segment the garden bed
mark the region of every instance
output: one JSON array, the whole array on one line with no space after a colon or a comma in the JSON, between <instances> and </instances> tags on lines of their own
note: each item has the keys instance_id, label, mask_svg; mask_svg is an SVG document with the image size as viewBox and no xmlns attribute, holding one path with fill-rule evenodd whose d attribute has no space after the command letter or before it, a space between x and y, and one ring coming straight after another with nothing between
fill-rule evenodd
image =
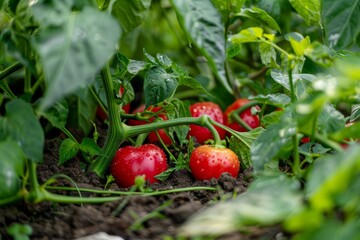
<instances>
[{"instance_id":1,"label":"garden bed","mask_svg":"<svg viewBox=\"0 0 360 240\"><path fill-rule=\"evenodd\" d=\"M45 202L31 205L20 202L14 205L0 208L1 236L7 239L6 228L13 223L29 224L33 230L32 239L73 239L101 232L119 236L125 239L162 239L166 236L176 236L179 228L192 214L217 202L225 200L245 191L251 179L251 171L242 171L236 179L227 174L223 174L218 180L214 179L209 181L195 181L189 172L185 170L173 173L165 182L154 184L150 186L152 190L164 190L198 186L206 186L219 188L215 191L199 190L165 194L157 196L125 196L122 200L103 204L89 205L61 204ZM79 187L103 189L104 181L91 173L85 173L80 166L80 158L76 158L62 166L57 165L60 139L56 138L45 142L45 162L38 167L40 182L45 181L55 174L62 174L66 175L75 181ZM257 239L263 234L267 239L272 238L281 230L277 227L263 229L256 229L250 234L241 234L242 239ZM220 237L220 239L239 239L240 233L236 233ZM57 183L63 186L71 186L71 182L62 178ZM127 190L119 189L114 182L109 188L115 190ZM141 221L140 218L155 214L147 220ZM119 205L123 206L120 211Z\"/></svg>"}]
</instances>

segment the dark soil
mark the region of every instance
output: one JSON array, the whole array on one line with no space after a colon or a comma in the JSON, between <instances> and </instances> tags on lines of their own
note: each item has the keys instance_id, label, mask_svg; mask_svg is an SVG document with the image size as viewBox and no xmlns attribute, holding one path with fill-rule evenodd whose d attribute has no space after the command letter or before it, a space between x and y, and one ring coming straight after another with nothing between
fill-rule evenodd
<instances>
[{"instance_id":1,"label":"dark soil","mask_svg":"<svg viewBox=\"0 0 360 240\"><path fill-rule=\"evenodd\" d=\"M164 239L167 235L168 239L175 239L178 233L177 229L194 213L214 203L221 198L231 197L234 192L240 193L245 191L251 179L251 171L241 172L236 179L227 174L223 174L219 180L203 181L195 181L188 171L180 171L173 174L165 182L151 185L150 188L161 190L195 186L207 186L218 187L218 191L208 191L202 190L168 194L157 196L128 196L119 201L96 205L87 205L61 204L46 202L32 205L21 202L13 205L0 208L0 239L10 239L5 229L13 223L29 224L34 229L30 239L74 239L84 236L102 232L112 235L120 236L126 240L135 239ZM105 182L94 174L84 172L80 166L80 158L73 159L62 166L57 165L60 139L56 138L46 142L44 163L38 166L39 181L43 182L55 174L65 174L74 180L80 187L97 188L102 189ZM263 229L257 228L250 234L233 233L216 239L275 239L281 230L276 227ZM136 221L162 206L164 208L156 215L143 222ZM72 186L69 180L62 178L57 183L63 186ZM113 183L109 188L119 190ZM167 202L170 206L164 206Z\"/></svg>"}]
</instances>

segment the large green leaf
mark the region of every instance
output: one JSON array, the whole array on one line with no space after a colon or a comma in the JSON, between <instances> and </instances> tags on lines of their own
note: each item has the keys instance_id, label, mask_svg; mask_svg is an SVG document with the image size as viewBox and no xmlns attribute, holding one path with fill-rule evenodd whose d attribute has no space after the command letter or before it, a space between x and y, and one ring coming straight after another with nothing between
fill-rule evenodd
<instances>
[{"instance_id":1,"label":"large green leaf","mask_svg":"<svg viewBox=\"0 0 360 240\"><path fill-rule=\"evenodd\" d=\"M147 107L148 106L153 105L162 101L170 97L174 92L177 86L177 82L174 76L168 73L163 69L159 67L153 67L146 72L144 82L145 103Z\"/></svg>"},{"instance_id":2,"label":"large green leaf","mask_svg":"<svg viewBox=\"0 0 360 240\"><path fill-rule=\"evenodd\" d=\"M316 76L309 74L303 73L299 74L297 73L293 73L292 76L293 83L295 88L295 93L297 97L300 97L308 94L307 89L307 88L310 84L311 83L316 80ZM278 69L273 69L270 74L273 79L278 83L288 90L290 90L289 75L286 73Z\"/></svg>"},{"instance_id":3,"label":"large green leaf","mask_svg":"<svg viewBox=\"0 0 360 240\"><path fill-rule=\"evenodd\" d=\"M116 0L114 4L112 6L112 15L116 17L125 33L129 32L142 23L143 19L145 16L151 4L151 0Z\"/></svg>"},{"instance_id":4,"label":"large green leaf","mask_svg":"<svg viewBox=\"0 0 360 240\"><path fill-rule=\"evenodd\" d=\"M227 80L224 64L225 63L226 55L225 30L219 13L210 0L200 0L196 1L180 0L173 0L172 3L176 8L179 21L182 26L187 33L190 40L198 47L201 52L207 59L211 68L217 76L221 83L229 92L233 92Z\"/></svg>"},{"instance_id":5,"label":"large green leaf","mask_svg":"<svg viewBox=\"0 0 360 240\"><path fill-rule=\"evenodd\" d=\"M320 1L318 0L289 0L291 4L294 8L305 21L308 25L314 24L319 25L320 25Z\"/></svg>"},{"instance_id":6,"label":"large green leaf","mask_svg":"<svg viewBox=\"0 0 360 240\"><path fill-rule=\"evenodd\" d=\"M276 93L274 94L270 94L264 95L260 94L253 97L249 97L249 99L261 102L261 103L268 104L282 108L286 105L289 104L291 99L290 98L288 95L281 93Z\"/></svg>"},{"instance_id":7,"label":"large green leaf","mask_svg":"<svg viewBox=\"0 0 360 240\"><path fill-rule=\"evenodd\" d=\"M23 151L27 158L35 162L41 162L43 159L44 137L44 133L40 123L34 113L31 105L19 99L17 99L10 102L6 105L6 115L0 118L0 139L4 139L9 138L17 142Z\"/></svg>"},{"instance_id":8,"label":"large green leaf","mask_svg":"<svg viewBox=\"0 0 360 240\"><path fill-rule=\"evenodd\" d=\"M110 16L95 9L90 7L85 7L81 12L71 12L71 1L40 1L33 6L34 15L40 26L39 34L32 41L33 45L39 54L42 62L48 87L46 94L42 102L41 107L45 109L66 95L87 84L106 62L114 51L120 34L120 29L118 23Z\"/></svg>"},{"instance_id":9,"label":"large green leaf","mask_svg":"<svg viewBox=\"0 0 360 240\"><path fill-rule=\"evenodd\" d=\"M0 161L9 164L15 171L18 176L22 176L24 174L25 162L25 157L23 152L19 145L14 141L12 140L8 140L0 142Z\"/></svg>"},{"instance_id":10,"label":"large green leaf","mask_svg":"<svg viewBox=\"0 0 360 240\"><path fill-rule=\"evenodd\" d=\"M232 43L237 44L247 43L254 42L258 42L263 35L263 29L259 27L250 27L240 31L240 32L232 36L231 37L230 39Z\"/></svg>"},{"instance_id":11,"label":"large green leaf","mask_svg":"<svg viewBox=\"0 0 360 240\"><path fill-rule=\"evenodd\" d=\"M239 157L239 158L241 165L241 169L247 169L252 166L251 156L250 151L252 143L256 140L256 138L265 130L262 128L256 128L251 131L247 132L239 132L235 134L232 135L229 142L229 148L235 152Z\"/></svg>"},{"instance_id":12,"label":"large green leaf","mask_svg":"<svg viewBox=\"0 0 360 240\"><path fill-rule=\"evenodd\" d=\"M45 112L41 113L43 117L45 117L52 125L52 126L56 127L60 129L65 127L66 126L68 114L69 110L68 105L66 101L60 101L58 102L57 102L50 108Z\"/></svg>"},{"instance_id":13,"label":"large green leaf","mask_svg":"<svg viewBox=\"0 0 360 240\"><path fill-rule=\"evenodd\" d=\"M339 1L325 0L321 0L321 11L326 40L328 41L329 46L339 49L350 47L355 41L360 32L360 0L345 0Z\"/></svg>"},{"instance_id":14,"label":"large green leaf","mask_svg":"<svg viewBox=\"0 0 360 240\"><path fill-rule=\"evenodd\" d=\"M281 32L281 30L277 23L268 13L261 9L259 8L254 7L250 8L243 8L239 14L236 15L250 18L259 23L263 26L265 27L269 27L271 29Z\"/></svg>"},{"instance_id":15,"label":"large green leaf","mask_svg":"<svg viewBox=\"0 0 360 240\"><path fill-rule=\"evenodd\" d=\"M288 10L290 7L288 0L260 0L257 2L257 6L262 9L264 10L270 15L277 21L280 23L291 13Z\"/></svg>"},{"instance_id":16,"label":"large green leaf","mask_svg":"<svg viewBox=\"0 0 360 240\"><path fill-rule=\"evenodd\" d=\"M344 115L333 106L329 104L328 104L326 105L325 105L319 117L318 124L318 128L321 132L328 133L332 133L337 131L341 129L345 126L345 119Z\"/></svg>"},{"instance_id":17,"label":"large green leaf","mask_svg":"<svg viewBox=\"0 0 360 240\"><path fill-rule=\"evenodd\" d=\"M336 195L341 195L349 186L352 182L360 173L360 161L359 157L360 153L360 145L356 145L348 149L348 151L331 156L316 160L313 168L309 174L308 179L308 183L305 189L313 208L326 211L331 209L335 206Z\"/></svg>"},{"instance_id":18,"label":"large green leaf","mask_svg":"<svg viewBox=\"0 0 360 240\"><path fill-rule=\"evenodd\" d=\"M302 209L302 197L298 190L300 185L296 180L288 178L284 173L280 175L261 177L251 184L247 192L240 195L235 199L217 204L210 207L199 213L194 215L184 224L180 230L181 234L186 236L213 235L220 235L239 230L244 230L248 226L270 226L278 223L298 212Z\"/></svg>"},{"instance_id":19,"label":"large green leaf","mask_svg":"<svg viewBox=\"0 0 360 240\"><path fill-rule=\"evenodd\" d=\"M256 139L252 145L251 152L251 158L253 165L255 171L261 171L265 169L265 164L269 162L273 159L280 155L282 150L287 147L291 146L292 141L291 140L293 136L297 133L296 128L296 123L289 118L287 119L285 115L282 120L275 124L271 125Z\"/></svg>"}]
</instances>

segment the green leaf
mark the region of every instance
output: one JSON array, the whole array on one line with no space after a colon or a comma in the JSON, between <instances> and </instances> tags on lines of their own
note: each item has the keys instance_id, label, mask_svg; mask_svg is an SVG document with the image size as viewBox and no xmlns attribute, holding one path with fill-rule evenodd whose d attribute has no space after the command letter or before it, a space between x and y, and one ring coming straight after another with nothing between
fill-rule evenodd
<instances>
[{"instance_id":1,"label":"green leaf","mask_svg":"<svg viewBox=\"0 0 360 240\"><path fill-rule=\"evenodd\" d=\"M320 22L320 1L318 0L289 0L291 5L293 6L293 7L305 21L307 25L321 25Z\"/></svg>"},{"instance_id":2,"label":"green leaf","mask_svg":"<svg viewBox=\"0 0 360 240\"><path fill-rule=\"evenodd\" d=\"M292 78L295 88L295 93L298 98L299 98L304 95L308 95L307 86L311 83L316 80L316 76L315 76L311 74L305 74L301 73L301 74L294 73L293 75L292 73ZM270 74L273 79L278 83L282 85L285 89L290 90L289 77L287 73L282 72L282 70L277 69L273 69Z\"/></svg>"},{"instance_id":3,"label":"green leaf","mask_svg":"<svg viewBox=\"0 0 360 240\"><path fill-rule=\"evenodd\" d=\"M281 108L289 104L291 100L289 96L285 94L281 93L276 93L274 94L270 94L264 95L260 94L252 97L249 97L249 99L254 100L260 102L264 104L269 104Z\"/></svg>"},{"instance_id":4,"label":"green leaf","mask_svg":"<svg viewBox=\"0 0 360 240\"><path fill-rule=\"evenodd\" d=\"M294 119L295 119L301 132L311 136L318 123L320 116L322 113L327 100L327 96L325 94L319 93L320 94L315 94L296 104L295 109Z\"/></svg>"},{"instance_id":5,"label":"green leaf","mask_svg":"<svg viewBox=\"0 0 360 240\"><path fill-rule=\"evenodd\" d=\"M69 138L68 138L64 140L63 140L60 146L59 155L59 160L58 164L61 165L72 158L78 153L79 149L79 144L75 141Z\"/></svg>"},{"instance_id":6,"label":"green leaf","mask_svg":"<svg viewBox=\"0 0 360 240\"><path fill-rule=\"evenodd\" d=\"M144 84L145 102L146 106L154 105L163 101L171 96L174 92L177 86L177 82L173 75L168 73L163 69L159 67L153 67L146 72L144 80Z\"/></svg>"},{"instance_id":7,"label":"green leaf","mask_svg":"<svg viewBox=\"0 0 360 240\"><path fill-rule=\"evenodd\" d=\"M234 44L230 41L228 41L226 52L226 58L229 59L230 59L236 56L240 53L241 53L242 47L242 45L238 44Z\"/></svg>"},{"instance_id":8,"label":"green leaf","mask_svg":"<svg viewBox=\"0 0 360 240\"><path fill-rule=\"evenodd\" d=\"M317 129L318 127L319 131L327 134L335 132L341 129L345 126L345 118L343 114L332 106L332 105L328 104L326 105L325 105L319 117L318 122Z\"/></svg>"},{"instance_id":9,"label":"green leaf","mask_svg":"<svg viewBox=\"0 0 360 240\"><path fill-rule=\"evenodd\" d=\"M60 129L65 128L67 122L68 112L69 112L68 105L66 101L61 101L57 102L50 108L45 111L46 112L41 113L43 117L47 119L52 125L52 126L56 127Z\"/></svg>"},{"instance_id":10,"label":"green leaf","mask_svg":"<svg viewBox=\"0 0 360 240\"><path fill-rule=\"evenodd\" d=\"M247 43L252 42L258 42L260 38L262 38L263 33L263 29L258 27L249 27L251 28L244 29L242 30L238 33L232 36L231 37L230 39L232 43L237 44Z\"/></svg>"},{"instance_id":11,"label":"green leaf","mask_svg":"<svg viewBox=\"0 0 360 240\"><path fill-rule=\"evenodd\" d=\"M81 144L80 142L79 147L81 151L86 153L90 155L90 156L94 156L99 155L102 153L102 149L98 146L94 140L95 139L87 138L83 138Z\"/></svg>"},{"instance_id":12,"label":"green leaf","mask_svg":"<svg viewBox=\"0 0 360 240\"><path fill-rule=\"evenodd\" d=\"M280 23L286 19L290 13L289 8L290 10L290 5L288 1L289 0L260 0L257 2L257 6L262 9L264 10L270 15L277 21Z\"/></svg>"},{"instance_id":13,"label":"green leaf","mask_svg":"<svg viewBox=\"0 0 360 240\"><path fill-rule=\"evenodd\" d=\"M236 199L218 203L218 204L211 206L197 214L193 215L179 230L185 236L192 236L207 235L207 236L218 235L217 236L241 230L245 230L247 226L271 226L281 222L287 218L298 212L302 209L302 197L298 190L300 185L296 180L288 178L285 174L259 178L250 185L249 191L239 195Z\"/></svg>"},{"instance_id":14,"label":"green leaf","mask_svg":"<svg viewBox=\"0 0 360 240\"><path fill-rule=\"evenodd\" d=\"M129 73L133 75L137 75L139 72L144 71L147 67L147 63L142 61L132 60L130 58L130 61L128 65L127 64L127 69Z\"/></svg>"},{"instance_id":15,"label":"green leaf","mask_svg":"<svg viewBox=\"0 0 360 240\"><path fill-rule=\"evenodd\" d=\"M261 118L261 124L264 128L268 128L269 126L278 122L279 122L282 116L283 112L281 111L274 111L265 115Z\"/></svg>"},{"instance_id":16,"label":"green leaf","mask_svg":"<svg viewBox=\"0 0 360 240\"><path fill-rule=\"evenodd\" d=\"M351 122L357 121L360 117L360 104L354 104L351 109L350 123Z\"/></svg>"},{"instance_id":17,"label":"green leaf","mask_svg":"<svg viewBox=\"0 0 360 240\"><path fill-rule=\"evenodd\" d=\"M14 238L12 239L21 240L29 240L31 235L33 234L33 230L31 226L27 224L13 223L7 230L8 234Z\"/></svg>"},{"instance_id":18,"label":"green leaf","mask_svg":"<svg viewBox=\"0 0 360 240\"><path fill-rule=\"evenodd\" d=\"M252 165L251 157L250 152L251 146L258 136L262 133L264 129L260 128L257 128L249 132L240 132L235 135L232 135L229 141L229 148L236 153L239 157L239 158L241 165L241 169L247 169L251 167Z\"/></svg>"},{"instance_id":19,"label":"green leaf","mask_svg":"<svg viewBox=\"0 0 360 240\"><path fill-rule=\"evenodd\" d=\"M17 142L21 148L28 159L35 162L41 162L43 158L44 139L45 139L43 130L39 122L32 109L31 105L19 99L16 99L6 104L6 114L4 117L0 117L0 139L5 139L9 138Z\"/></svg>"},{"instance_id":20,"label":"green leaf","mask_svg":"<svg viewBox=\"0 0 360 240\"><path fill-rule=\"evenodd\" d=\"M360 0L347 0L339 1L325 0L321 0L321 15L322 15L325 37L330 47L333 47L337 49L343 49L349 47L356 42L356 39L360 32L360 27L358 23L360 22Z\"/></svg>"},{"instance_id":21,"label":"green leaf","mask_svg":"<svg viewBox=\"0 0 360 240\"><path fill-rule=\"evenodd\" d=\"M0 142L0 151L1 161L4 162L12 167L15 171L17 175L18 176L22 176L24 175L25 161L25 157L23 152L19 145L14 141L12 140L8 140Z\"/></svg>"},{"instance_id":22,"label":"green leaf","mask_svg":"<svg viewBox=\"0 0 360 240\"><path fill-rule=\"evenodd\" d=\"M251 158L255 171L259 171L264 170L265 164L269 162L280 154L281 150L287 147L291 146L292 142L291 140L293 136L297 133L296 128L296 123L290 119L283 119L286 117L283 117L282 121L275 124L271 125L256 139L252 145L251 150Z\"/></svg>"},{"instance_id":23,"label":"green leaf","mask_svg":"<svg viewBox=\"0 0 360 240\"><path fill-rule=\"evenodd\" d=\"M34 15L40 26L39 34L33 39L32 44L39 54L42 62L48 87L44 98L41 104L42 109L49 107L55 102L67 95L84 86L91 80L113 53L120 34L120 30L118 24L112 17L93 8L85 7L81 12L71 12L71 4L65 4L65 1L41 1L33 6Z\"/></svg>"},{"instance_id":24,"label":"green leaf","mask_svg":"<svg viewBox=\"0 0 360 240\"><path fill-rule=\"evenodd\" d=\"M360 153L360 145L351 146L346 152L339 153L335 155L322 158L317 160L308 176L307 183L305 190L306 192L312 207L322 211L327 211L332 209L335 205L336 195L340 195L347 189L354 179L354 178L358 176L360 172L360 161L359 157Z\"/></svg>"},{"instance_id":25,"label":"green leaf","mask_svg":"<svg viewBox=\"0 0 360 240\"><path fill-rule=\"evenodd\" d=\"M267 66L270 67L275 68L279 68L279 67L276 62L276 52L273 46L269 44L265 43L260 43L259 46L260 55L262 63Z\"/></svg>"},{"instance_id":26,"label":"green leaf","mask_svg":"<svg viewBox=\"0 0 360 240\"><path fill-rule=\"evenodd\" d=\"M170 102L173 106L172 111L170 110L171 111L166 110L166 111L168 115L168 119L174 119L184 117L191 117L190 110L190 103L186 101L182 101L178 99L174 99ZM169 127L169 133L172 137L174 132L175 132L181 146L182 145L188 142L187 138L188 139L189 126L187 125L183 125L179 126Z\"/></svg>"},{"instance_id":27,"label":"green leaf","mask_svg":"<svg viewBox=\"0 0 360 240\"><path fill-rule=\"evenodd\" d=\"M296 55L302 57L300 56L304 56L306 49L310 46L311 42L310 43L310 39L307 35L307 37L302 39L303 40L298 41L290 37L290 43Z\"/></svg>"},{"instance_id":28,"label":"green leaf","mask_svg":"<svg viewBox=\"0 0 360 240\"><path fill-rule=\"evenodd\" d=\"M171 67L173 63L172 62L172 61L168 56L164 54L158 53L156 56L157 61L160 65L162 67L165 69L167 69Z\"/></svg>"},{"instance_id":29,"label":"green leaf","mask_svg":"<svg viewBox=\"0 0 360 240\"><path fill-rule=\"evenodd\" d=\"M10 23L12 19L11 18L9 14L2 10L0 12L0 32L2 32ZM0 8L1 10L1 5Z\"/></svg>"},{"instance_id":30,"label":"green leaf","mask_svg":"<svg viewBox=\"0 0 360 240\"><path fill-rule=\"evenodd\" d=\"M199 92L200 93L208 95L213 97L213 95L206 90L197 80L191 77L187 76L183 77L180 77L178 81L178 82L179 87L180 85L189 87Z\"/></svg>"},{"instance_id":31,"label":"green leaf","mask_svg":"<svg viewBox=\"0 0 360 240\"><path fill-rule=\"evenodd\" d=\"M236 16L241 16L250 18L255 21L259 23L264 27L268 27L273 30L275 30L279 32L281 32L281 30L279 26L275 20L265 11L262 9L255 7L251 7L253 8L243 8L240 13L236 14Z\"/></svg>"},{"instance_id":32,"label":"green leaf","mask_svg":"<svg viewBox=\"0 0 360 240\"><path fill-rule=\"evenodd\" d=\"M200 0L196 1L180 0L173 0L172 3L175 7L177 11L177 15L182 28L186 31L189 38L199 49L202 54L206 57L211 68L219 80L221 84L225 87L228 92L232 93L233 91L227 80L224 63L225 63L226 57L225 30L219 13L210 0Z\"/></svg>"},{"instance_id":33,"label":"green leaf","mask_svg":"<svg viewBox=\"0 0 360 240\"><path fill-rule=\"evenodd\" d=\"M149 9L151 4L151 0L130 0L132 1L124 0L116 0L112 6L112 15L116 17L121 26L125 33L127 33L134 29L136 27L141 24Z\"/></svg>"},{"instance_id":34,"label":"green leaf","mask_svg":"<svg viewBox=\"0 0 360 240\"><path fill-rule=\"evenodd\" d=\"M304 55L309 58L316 63L322 66L326 67L330 67L333 63L336 56L336 51L318 42L313 42L312 44L305 49Z\"/></svg>"}]
</instances>

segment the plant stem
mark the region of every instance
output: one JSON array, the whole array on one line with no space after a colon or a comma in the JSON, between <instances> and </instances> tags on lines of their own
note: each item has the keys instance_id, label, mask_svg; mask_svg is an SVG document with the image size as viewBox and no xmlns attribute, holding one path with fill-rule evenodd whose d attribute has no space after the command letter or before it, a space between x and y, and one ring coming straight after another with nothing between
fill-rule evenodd
<instances>
[{"instance_id":1,"label":"plant stem","mask_svg":"<svg viewBox=\"0 0 360 240\"><path fill-rule=\"evenodd\" d=\"M211 121L209 116L205 115L202 116L197 118L189 117L180 118L167 120L165 121L148 123L148 124L133 126L129 126L125 124L123 124L124 134L124 138L126 139L130 137L136 136L142 133L154 131L163 128L167 128L175 126L184 125L188 125L193 124L201 126L206 127L212 132L215 142L217 138L219 143L220 142L221 142L220 138L215 128L212 126Z\"/></svg>"},{"instance_id":2,"label":"plant stem","mask_svg":"<svg viewBox=\"0 0 360 240\"><path fill-rule=\"evenodd\" d=\"M108 135L106 141L102 150L103 154L100 156L91 164L90 169L98 175L103 176L113 157L120 145L125 139L123 126L121 122L119 108L115 101L114 91L113 86L111 75L110 67L108 62L102 70L101 69L101 74L104 88L106 95L106 99L108 108L109 124Z\"/></svg>"},{"instance_id":3,"label":"plant stem","mask_svg":"<svg viewBox=\"0 0 360 240\"><path fill-rule=\"evenodd\" d=\"M299 141L297 136L296 134L292 137L293 147L293 163L292 170L295 175L295 176L300 177L301 173L300 159L299 152ZM293 104L297 101L296 100L294 85L292 75L292 60L288 59L288 74L290 90L291 97L291 101Z\"/></svg>"},{"instance_id":4,"label":"plant stem","mask_svg":"<svg viewBox=\"0 0 360 240\"><path fill-rule=\"evenodd\" d=\"M55 194L45 191L43 191L44 196L43 201L47 201L60 203L77 204L83 204L81 203L88 204L95 204L104 203L112 201L117 201L122 199L122 197L77 197Z\"/></svg>"},{"instance_id":5,"label":"plant stem","mask_svg":"<svg viewBox=\"0 0 360 240\"><path fill-rule=\"evenodd\" d=\"M24 93L28 93L32 94L31 79L31 71L26 66L25 70L24 85ZM27 40L24 45L25 45L25 49L26 53L28 59L30 59L31 51L31 47L30 49L29 43Z\"/></svg>"},{"instance_id":6,"label":"plant stem","mask_svg":"<svg viewBox=\"0 0 360 240\"><path fill-rule=\"evenodd\" d=\"M290 92L291 102L294 103L295 103L296 99L295 91L294 86L292 75L292 62L293 61L289 60L288 70L288 74L289 82Z\"/></svg>"},{"instance_id":7,"label":"plant stem","mask_svg":"<svg viewBox=\"0 0 360 240\"><path fill-rule=\"evenodd\" d=\"M1 81L0 84L0 89L2 89L11 100L13 100L17 98L16 96L11 90L8 85L7 81Z\"/></svg>"},{"instance_id":8,"label":"plant stem","mask_svg":"<svg viewBox=\"0 0 360 240\"><path fill-rule=\"evenodd\" d=\"M19 62L16 63L10 66L4 70L0 72L0 80L4 79L5 78L15 72L22 68L24 66Z\"/></svg>"},{"instance_id":9,"label":"plant stem","mask_svg":"<svg viewBox=\"0 0 360 240\"><path fill-rule=\"evenodd\" d=\"M37 175L36 166L37 166L35 162L30 161L28 165L29 167L29 171L30 189L30 194L26 196L25 197L26 200L32 203L38 203L42 201L44 197L39 185Z\"/></svg>"},{"instance_id":10,"label":"plant stem","mask_svg":"<svg viewBox=\"0 0 360 240\"><path fill-rule=\"evenodd\" d=\"M61 127L60 130L63 131L64 134L75 142L78 143L77 139L72 135L74 134L70 134L72 133L65 127Z\"/></svg>"},{"instance_id":11,"label":"plant stem","mask_svg":"<svg viewBox=\"0 0 360 240\"><path fill-rule=\"evenodd\" d=\"M290 54L288 53L283 49L276 44L272 42L265 39L262 39L258 42L263 42L268 44L272 46L281 53L284 54L289 60Z\"/></svg>"},{"instance_id":12,"label":"plant stem","mask_svg":"<svg viewBox=\"0 0 360 240\"><path fill-rule=\"evenodd\" d=\"M250 102L231 112L230 117L238 123L244 128L248 131L250 131L253 129L244 121L243 121L239 115L244 111L247 109L257 105L259 103L255 101L252 101Z\"/></svg>"},{"instance_id":13,"label":"plant stem","mask_svg":"<svg viewBox=\"0 0 360 240\"><path fill-rule=\"evenodd\" d=\"M216 191L217 189L218 188L210 187L204 187L200 186L196 187L189 187L173 189L163 190L159 190L152 192L141 192L121 191L102 190L96 189L81 188L69 187L60 187L46 186L46 189L53 190L59 190L76 191L92 193L99 194L121 195L132 195L149 196L153 196L166 194L182 192L194 191L201 190Z\"/></svg>"}]
</instances>

